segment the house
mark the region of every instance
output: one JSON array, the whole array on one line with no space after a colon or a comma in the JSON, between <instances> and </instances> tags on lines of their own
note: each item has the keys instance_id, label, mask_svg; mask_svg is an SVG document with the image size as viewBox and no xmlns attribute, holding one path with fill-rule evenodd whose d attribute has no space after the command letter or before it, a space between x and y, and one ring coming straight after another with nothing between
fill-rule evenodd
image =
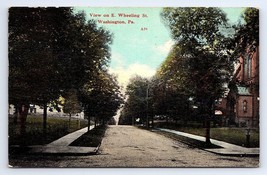
<instances>
[{"instance_id":1,"label":"house","mask_svg":"<svg viewBox=\"0 0 267 175\"><path fill-rule=\"evenodd\" d=\"M227 103L227 99L223 97L223 98L218 99L215 104L215 110L214 121L217 125L222 126L227 126L229 121L228 116L226 105Z\"/></svg>"}]
</instances>

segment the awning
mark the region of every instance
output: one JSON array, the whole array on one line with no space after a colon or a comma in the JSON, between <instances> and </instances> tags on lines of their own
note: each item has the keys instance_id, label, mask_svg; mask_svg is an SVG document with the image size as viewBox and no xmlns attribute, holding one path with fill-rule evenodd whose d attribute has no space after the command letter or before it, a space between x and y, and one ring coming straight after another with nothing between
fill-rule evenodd
<instances>
[{"instance_id":1,"label":"awning","mask_svg":"<svg viewBox=\"0 0 267 175\"><path fill-rule=\"evenodd\" d=\"M215 115L223 115L223 112L220 110L215 110Z\"/></svg>"}]
</instances>

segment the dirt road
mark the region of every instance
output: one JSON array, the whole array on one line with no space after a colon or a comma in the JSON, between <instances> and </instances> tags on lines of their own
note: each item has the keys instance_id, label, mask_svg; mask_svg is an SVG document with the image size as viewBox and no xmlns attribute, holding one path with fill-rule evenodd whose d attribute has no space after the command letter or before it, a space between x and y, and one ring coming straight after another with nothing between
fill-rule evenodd
<instances>
[{"instance_id":1,"label":"dirt road","mask_svg":"<svg viewBox=\"0 0 267 175\"><path fill-rule=\"evenodd\" d=\"M31 156L27 157L22 160L16 159L10 160L13 166L26 167L258 167L259 163L259 157L229 157L216 155L196 148L192 148L184 144L165 137L156 133L130 126L110 126L107 130L100 149L99 155L87 156L48 156L38 157Z\"/></svg>"}]
</instances>

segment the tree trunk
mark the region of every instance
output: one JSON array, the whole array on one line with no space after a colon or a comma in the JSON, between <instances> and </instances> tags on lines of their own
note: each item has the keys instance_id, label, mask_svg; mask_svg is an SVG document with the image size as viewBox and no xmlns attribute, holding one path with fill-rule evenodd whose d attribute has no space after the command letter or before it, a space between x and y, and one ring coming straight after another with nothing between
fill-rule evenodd
<instances>
[{"instance_id":1,"label":"tree trunk","mask_svg":"<svg viewBox=\"0 0 267 175\"><path fill-rule=\"evenodd\" d=\"M15 105L14 108L15 108L13 121L15 125L16 124L18 123L19 112L18 107L19 109L18 105Z\"/></svg>"},{"instance_id":2,"label":"tree trunk","mask_svg":"<svg viewBox=\"0 0 267 175\"><path fill-rule=\"evenodd\" d=\"M90 129L90 115L88 115L88 132Z\"/></svg>"},{"instance_id":3,"label":"tree trunk","mask_svg":"<svg viewBox=\"0 0 267 175\"><path fill-rule=\"evenodd\" d=\"M215 100L211 99L208 105L208 108L207 115L205 115L205 120L206 136L206 144L207 146L211 144L210 137L210 126L211 120L213 117L214 113L214 109L212 108L214 108L213 101Z\"/></svg>"},{"instance_id":4,"label":"tree trunk","mask_svg":"<svg viewBox=\"0 0 267 175\"><path fill-rule=\"evenodd\" d=\"M149 128L149 117L147 113L146 120L146 127Z\"/></svg>"},{"instance_id":5,"label":"tree trunk","mask_svg":"<svg viewBox=\"0 0 267 175\"><path fill-rule=\"evenodd\" d=\"M154 128L154 115L152 115L152 128Z\"/></svg>"},{"instance_id":6,"label":"tree trunk","mask_svg":"<svg viewBox=\"0 0 267 175\"><path fill-rule=\"evenodd\" d=\"M80 129L80 119L77 119L77 128Z\"/></svg>"},{"instance_id":7,"label":"tree trunk","mask_svg":"<svg viewBox=\"0 0 267 175\"><path fill-rule=\"evenodd\" d=\"M69 113L69 123L68 121L69 125L69 130L71 127L71 113Z\"/></svg>"},{"instance_id":8,"label":"tree trunk","mask_svg":"<svg viewBox=\"0 0 267 175\"><path fill-rule=\"evenodd\" d=\"M23 104L19 106L19 110L20 124L20 135L22 139L22 143L20 144L24 144L25 142L24 143L23 138L25 138L26 130L26 121L28 113L28 105L24 104Z\"/></svg>"},{"instance_id":9,"label":"tree trunk","mask_svg":"<svg viewBox=\"0 0 267 175\"><path fill-rule=\"evenodd\" d=\"M132 116L132 124L134 127L135 123L135 118L136 117Z\"/></svg>"},{"instance_id":10,"label":"tree trunk","mask_svg":"<svg viewBox=\"0 0 267 175\"><path fill-rule=\"evenodd\" d=\"M210 121L207 116L206 114L205 128L206 132L205 134L206 140L206 144L207 146L211 144L210 137Z\"/></svg>"},{"instance_id":11,"label":"tree trunk","mask_svg":"<svg viewBox=\"0 0 267 175\"><path fill-rule=\"evenodd\" d=\"M44 141L46 141L47 133L47 104L45 101L44 105L43 116L43 133Z\"/></svg>"},{"instance_id":12,"label":"tree trunk","mask_svg":"<svg viewBox=\"0 0 267 175\"><path fill-rule=\"evenodd\" d=\"M94 118L95 122L95 129L97 126L97 118L96 117Z\"/></svg>"}]
</instances>

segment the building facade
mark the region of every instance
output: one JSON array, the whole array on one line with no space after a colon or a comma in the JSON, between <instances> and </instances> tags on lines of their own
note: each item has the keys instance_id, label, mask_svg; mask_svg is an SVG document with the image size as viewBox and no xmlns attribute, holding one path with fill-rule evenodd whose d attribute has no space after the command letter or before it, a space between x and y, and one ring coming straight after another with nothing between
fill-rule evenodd
<instances>
[{"instance_id":1,"label":"building facade","mask_svg":"<svg viewBox=\"0 0 267 175\"><path fill-rule=\"evenodd\" d=\"M234 87L230 88L230 92L228 93L226 106L230 125L231 123L241 127L259 127L259 54L258 47L248 47L244 55L239 58L233 78L231 83L236 85Z\"/></svg>"}]
</instances>

